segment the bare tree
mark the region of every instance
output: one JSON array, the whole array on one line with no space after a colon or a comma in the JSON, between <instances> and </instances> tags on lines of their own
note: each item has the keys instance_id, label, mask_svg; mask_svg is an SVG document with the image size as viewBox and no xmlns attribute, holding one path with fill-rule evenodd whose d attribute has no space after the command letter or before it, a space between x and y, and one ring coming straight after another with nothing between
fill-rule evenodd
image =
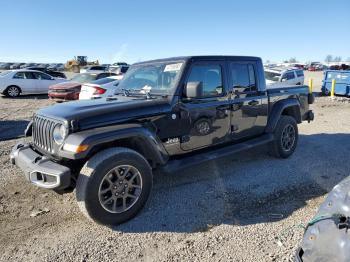
<instances>
[{"instance_id":1,"label":"bare tree","mask_svg":"<svg viewBox=\"0 0 350 262\"><path fill-rule=\"evenodd\" d=\"M346 62L350 62L350 58L349 56L346 60Z\"/></svg>"},{"instance_id":2,"label":"bare tree","mask_svg":"<svg viewBox=\"0 0 350 262\"><path fill-rule=\"evenodd\" d=\"M336 62L341 62L342 61L342 57L340 56L336 56L333 61Z\"/></svg>"},{"instance_id":3,"label":"bare tree","mask_svg":"<svg viewBox=\"0 0 350 262\"><path fill-rule=\"evenodd\" d=\"M265 62L266 64L270 64L270 60L266 60Z\"/></svg>"},{"instance_id":4,"label":"bare tree","mask_svg":"<svg viewBox=\"0 0 350 262\"><path fill-rule=\"evenodd\" d=\"M297 63L298 62L296 58L294 57L293 57L289 59L289 63Z\"/></svg>"},{"instance_id":5,"label":"bare tree","mask_svg":"<svg viewBox=\"0 0 350 262\"><path fill-rule=\"evenodd\" d=\"M333 60L333 56L331 55L327 55L324 61L328 63L332 62Z\"/></svg>"}]
</instances>

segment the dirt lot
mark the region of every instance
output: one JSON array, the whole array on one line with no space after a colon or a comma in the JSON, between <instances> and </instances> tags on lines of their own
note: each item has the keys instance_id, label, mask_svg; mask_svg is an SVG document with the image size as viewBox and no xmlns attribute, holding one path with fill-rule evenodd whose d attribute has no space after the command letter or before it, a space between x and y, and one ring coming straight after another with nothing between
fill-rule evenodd
<instances>
[{"instance_id":1,"label":"dirt lot","mask_svg":"<svg viewBox=\"0 0 350 262\"><path fill-rule=\"evenodd\" d=\"M2 140L20 135L35 109L51 104L46 98L30 96L17 99L0 98L0 248L1 252L0 261L17 261L25 259L29 261L97 261L101 260L128 261L287 261L294 255L294 251L301 239L303 231L298 225L304 224L312 218L328 191L350 173L350 163L347 159L350 146L350 99L340 98L333 101L324 97L318 98L312 107L316 115L315 122L301 124L299 145L294 155L286 160L275 159L267 155L265 148L242 153L219 161L215 161L172 175L155 174L153 193L145 209L134 220L112 229L94 224L81 215L76 205L74 193L61 196L49 191L37 188L26 182L21 175L21 171L10 164L8 156L11 148L19 139ZM34 217L30 215L41 209L47 212Z\"/></svg>"}]
</instances>

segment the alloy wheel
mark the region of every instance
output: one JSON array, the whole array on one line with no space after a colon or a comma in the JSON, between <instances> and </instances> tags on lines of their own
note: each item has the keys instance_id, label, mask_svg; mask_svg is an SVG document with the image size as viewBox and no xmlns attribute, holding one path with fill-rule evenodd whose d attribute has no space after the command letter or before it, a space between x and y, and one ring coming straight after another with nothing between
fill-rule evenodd
<instances>
[{"instance_id":1,"label":"alloy wheel","mask_svg":"<svg viewBox=\"0 0 350 262\"><path fill-rule=\"evenodd\" d=\"M142 191L142 180L140 172L134 167L130 165L121 165L114 168L107 173L102 180L98 190L99 199L101 206L107 211L111 213L121 213L126 211L132 207L136 203L139 198Z\"/></svg>"}]
</instances>

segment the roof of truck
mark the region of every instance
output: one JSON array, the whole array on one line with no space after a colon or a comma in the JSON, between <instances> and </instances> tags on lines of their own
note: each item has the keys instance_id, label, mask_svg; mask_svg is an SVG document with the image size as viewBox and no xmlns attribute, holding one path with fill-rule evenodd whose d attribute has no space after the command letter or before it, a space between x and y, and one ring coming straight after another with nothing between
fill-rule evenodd
<instances>
[{"instance_id":1,"label":"roof of truck","mask_svg":"<svg viewBox=\"0 0 350 262\"><path fill-rule=\"evenodd\" d=\"M233 56L213 55L208 55L206 56L186 56L174 57L159 59L146 61L135 63L134 65L142 64L155 63L159 62L178 61L187 61L192 59L195 60L199 61L202 60L229 60L227 59L236 60L251 60L255 61L257 60L261 60L261 58L252 56Z\"/></svg>"}]
</instances>

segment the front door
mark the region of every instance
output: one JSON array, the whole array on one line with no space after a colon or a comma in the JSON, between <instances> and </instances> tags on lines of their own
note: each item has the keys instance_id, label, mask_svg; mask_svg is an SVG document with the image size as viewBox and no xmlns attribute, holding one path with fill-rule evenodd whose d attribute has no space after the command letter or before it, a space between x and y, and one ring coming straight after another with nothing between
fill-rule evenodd
<instances>
[{"instance_id":1,"label":"front door","mask_svg":"<svg viewBox=\"0 0 350 262\"><path fill-rule=\"evenodd\" d=\"M259 91L259 89L257 78L257 66L255 62L230 62L230 80L232 88L231 129L231 135L232 139L236 140L244 138L253 137L263 133L267 123L268 101L266 91Z\"/></svg>"},{"instance_id":2,"label":"front door","mask_svg":"<svg viewBox=\"0 0 350 262\"><path fill-rule=\"evenodd\" d=\"M185 96L181 99L181 108L184 121L181 121L182 129L185 135L181 139L181 149L186 151L205 147L211 145L227 142L229 138L230 122L230 104L225 73L225 62L207 62L201 61L192 64L186 79L186 83L191 82L201 82L203 89L203 97L188 100Z\"/></svg>"}]
</instances>

